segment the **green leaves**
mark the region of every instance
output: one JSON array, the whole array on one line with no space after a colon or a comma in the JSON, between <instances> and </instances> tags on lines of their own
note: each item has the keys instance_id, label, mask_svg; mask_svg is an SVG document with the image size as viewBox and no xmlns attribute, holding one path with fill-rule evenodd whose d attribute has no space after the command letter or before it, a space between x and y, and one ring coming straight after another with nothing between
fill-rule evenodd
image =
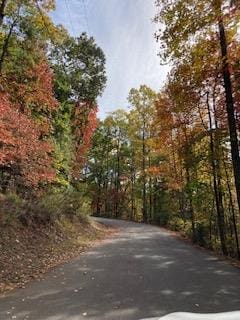
<instances>
[{"instance_id":1,"label":"green leaves","mask_svg":"<svg viewBox=\"0 0 240 320\"><path fill-rule=\"evenodd\" d=\"M105 68L105 57L103 52L96 44L92 37L89 38L84 32L80 37L75 39L71 37L67 37L62 44L53 48L51 55L51 59L56 76L55 88L56 96L62 101L67 98L77 101L87 101L95 104L97 98L102 92L105 86L106 81Z\"/></svg>"},{"instance_id":2,"label":"green leaves","mask_svg":"<svg viewBox=\"0 0 240 320\"><path fill-rule=\"evenodd\" d=\"M28 163L33 168L38 167L38 172L33 173L34 170L29 170L28 174L22 177L26 180L30 174L32 185L40 187L44 181L44 187L52 186L56 189L68 188L72 182L73 171L76 169L79 176L83 167L86 154L90 148L91 136L96 126L96 116L97 108L95 102L103 90L106 82L105 69L105 57L103 51L98 47L93 38L88 36L84 33L77 38L72 38L63 27L55 25L48 13L55 8L55 1L51 0L38 1L34 0L6 0L5 5L0 7L2 20L1 19L0 46L0 69L2 73L0 84L8 103L2 103L3 114L10 113L10 118L2 119L1 127L6 131L7 136L11 135L11 129L8 124L12 125L19 112L22 126L17 132L21 133L21 141L16 141L14 146L7 144L12 153L20 156L16 165L17 169L13 168L14 161L8 159L9 169L4 167L2 171L15 171L22 172L22 164ZM0 148L0 152L3 159L8 158L10 150ZM47 157L44 161L40 161L35 154L43 154ZM45 179L45 171L50 172L49 179ZM17 180L11 172L15 184ZM35 148L33 152L29 152L30 148ZM23 150L18 150L18 144ZM28 132L28 136L23 135ZM24 129L24 120L26 125Z\"/></svg>"}]
</instances>

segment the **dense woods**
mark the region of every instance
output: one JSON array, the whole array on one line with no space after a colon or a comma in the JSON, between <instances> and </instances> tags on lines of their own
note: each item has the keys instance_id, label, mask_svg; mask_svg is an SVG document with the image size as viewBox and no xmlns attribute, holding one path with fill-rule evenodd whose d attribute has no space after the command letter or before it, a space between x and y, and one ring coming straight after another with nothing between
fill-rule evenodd
<instances>
[{"instance_id":1,"label":"dense woods","mask_svg":"<svg viewBox=\"0 0 240 320\"><path fill-rule=\"evenodd\" d=\"M239 5L237 1L180 1L157 0L156 5L157 13L154 20L160 28L155 35L160 47L159 55L162 63L168 62L172 67L165 84L160 92L155 92L143 84L140 88L130 90L128 99L131 111L118 110L101 122L94 136L87 169L87 179L90 193L93 199L94 214L112 217L118 217L157 224L181 231L201 245L234 257L240 258L239 243L240 226L239 215L240 204L239 113L239 54L240 50L238 33L239 19Z\"/></svg>"},{"instance_id":2,"label":"dense woods","mask_svg":"<svg viewBox=\"0 0 240 320\"><path fill-rule=\"evenodd\" d=\"M27 225L29 218L44 221L52 221L63 215L73 216L91 212L98 216L122 218L165 226L182 232L199 244L227 255L240 258L240 167L239 144L240 116L240 58L239 25L240 9L238 1L213 0L209 1L157 0L155 22L159 28L154 40L158 41L160 61L171 65L171 70L162 89L156 92L144 84L129 91L128 102L130 108L116 110L100 122L97 118L97 99L102 93L106 83L104 54L93 38L84 33L75 38L69 35L64 27L53 23L49 15L55 7L54 0L0 0L0 9L0 202L4 212L0 211L0 222L2 227L17 217Z\"/></svg>"},{"instance_id":3,"label":"dense woods","mask_svg":"<svg viewBox=\"0 0 240 320\"><path fill-rule=\"evenodd\" d=\"M0 190L2 194L1 203L14 202L16 206L2 213L2 224L18 215L39 215L39 211L50 211L47 219L53 219L60 213L74 212L70 207L74 201L82 209L84 200L76 199L85 196L79 191L78 197L79 174L82 169L93 132L96 126L97 98L102 92L106 82L105 69L105 57L103 51L98 47L93 38L88 36L84 33L75 38L71 37L63 27L55 25L49 15L55 7L54 1L50 0L39 1L35 0L1 0L0 9L1 23L0 42L0 154ZM32 203L30 212L19 213L19 205L23 200ZM54 205L53 199L58 199ZM41 208L36 210L36 205Z\"/></svg>"}]
</instances>

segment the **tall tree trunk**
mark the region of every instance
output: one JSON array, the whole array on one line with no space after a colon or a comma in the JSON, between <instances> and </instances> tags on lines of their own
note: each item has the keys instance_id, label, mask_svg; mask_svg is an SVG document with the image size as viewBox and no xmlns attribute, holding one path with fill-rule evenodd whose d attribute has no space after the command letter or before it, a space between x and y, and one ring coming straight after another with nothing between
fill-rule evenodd
<instances>
[{"instance_id":1,"label":"tall tree trunk","mask_svg":"<svg viewBox=\"0 0 240 320\"><path fill-rule=\"evenodd\" d=\"M222 71L224 83L226 104L226 108L228 120L229 133L230 135L231 152L233 167L234 176L238 205L240 211L240 162L238 140L236 122L234 110L234 104L232 86L231 77L229 68L228 57L228 46L226 38L225 29L222 17L221 16L218 23L219 35L221 51L222 59ZM221 12L221 8L218 2L217 7L218 11Z\"/></svg>"},{"instance_id":2,"label":"tall tree trunk","mask_svg":"<svg viewBox=\"0 0 240 320\"><path fill-rule=\"evenodd\" d=\"M217 218L220 238L221 244L221 248L224 255L228 254L226 243L226 234L224 216L224 211L223 200L221 182L219 160L217 156L216 151L215 143L213 133L212 119L209 101L209 92L207 92L207 106L209 122L210 147L211 155L211 163L213 175L213 185L214 189L215 199L217 214ZM217 126L215 130L216 132L217 128Z\"/></svg>"},{"instance_id":3,"label":"tall tree trunk","mask_svg":"<svg viewBox=\"0 0 240 320\"><path fill-rule=\"evenodd\" d=\"M135 198L135 166L135 153L133 150L131 157L131 220L135 220L136 213Z\"/></svg>"},{"instance_id":4,"label":"tall tree trunk","mask_svg":"<svg viewBox=\"0 0 240 320\"><path fill-rule=\"evenodd\" d=\"M174 172L174 176L176 181L178 180L179 174L177 168L177 160L176 149L174 148L174 144L173 133L171 133L171 148L172 152L171 152L173 163ZM178 205L179 209L178 210L180 214L184 221L184 228L185 226L186 220L184 212L184 193L180 191L176 193L176 196L178 200ZM180 172L181 178L183 177L182 170L181 168ZM181 180L183 180L182 178Z\"/></svg>"},{"instance_id":5,"label":"tall tree trunk","mask_svg":"<svg viewBox=\"0 0 240 320\"><path fill-rule=\"evenodd\" d=\"M233 224L234 231L235 243L236 241L237 255L237 256L240 261L240 250L239 241L237 225L236 217L235 212L233 201L233 199L230 185L230 181L227 169L226 163L223 157L224 169L225 169L226 179L229 196L229 203L231 211Z\"/></svg>"},{"instance_id":6,"label":"tall tree trunk","mask_svg":"<svg viewBox=\"0 0 240 320\"><path fill-rule=\"evenodd\" d=\"M98 191L97 197L96 210L96 215L99 216L100 216L101 211L100 202L100 190L101 190L99 186Z\"/></svg>"},{"instance_id":7,"label":"tall tree trunk","mask_svg":"<svg viewBox=\"0 0 240 320\"><path fill-rule=\"evenodd\" d=\"M109 205L108 207L108 183L109 183L108 179L105 179L104 186L104 212L105 216L107 214L109 210L108 209Z\"/></svg>"},{"instance_id":8,"label":"tall tree trunk","mask_svg":"<svg viewBox=\"0 0 240 320\"><path fill-rule=\"evenodd\" d=\"M186 150L185 148L184 161L184 167L186 171L186 177L187 191L188 209L190 216L191 220L192 232L192 238L193 242L195 242L197 237L196 236L196 229L195 214L193 206L193 201L191 187L190 189L191 181L190 166L190 162L188 158L191 150L191 147L189 147L188 140L187 131L186 133L186 128L185 126L183 133L184 131L185 142Z\"/></svg>"},{"instance_id":9,"label":"tall tree trunk","mask_svg":"<svg viewBox=\"0 0 240 320\"><path fill-rule=\"evenodd\" d=\"M117 143L117 166L115 176L115 188L116 192L115 203L115 214L116 218L118 218L120 214L119 209L119 204L120 186L120 130L118 130Z\"/></svg>"},{"instance_id":10,"label":"tall tree trunk","mask_svg":"<svg viewBox=\"0 0 240 320\"><path fill-rule=\"evenodd\" d=\"M149 217L150 223L153 219L153 189L152 182L152 178L150 175L149 180ZM149 155L149 163L148 165L150 169L151 166L151 158Z\"/></svg>"},{"instance_id":11,"label":"tall tree trunk","mask_svg":"<svg viewBox=\"0 0 240 320\"><path fill-rule=\"evenodd\" d=\"M112 171L110 176L110 180L109 197L110 201L109 202L109 212L111 212L111 216L113 217L115 213L115 207L114 190L115 186L114 185L114 172Z\"/></svg>"},{"instance_id":12,"label":"tall tree trunk","mask_svg":"<svg viewBox=\"0 0 240 320\"><path fill-rule=\"evenodd\" d=\"M188 190L187 194L189 203L189 211L191 219L192 233L192 239L194 243L197 240L196 233L195 214L193 206L193 203L192 194L191 190ZM188 168L188 164L186 164L186 177L187 185L189 188L191 180L189 166Z\"/></svg>"},{"instance_id":13,"label":"tall tree trunk","mask_svg":"<svg viewBox=\"0 0 240 320\"><path fill-rule=\"evenodd\" d=\"M142 208L143 222L147 222L148 221L147 212L146 193L146 143L145 139L146 129L145 119L143 124L142 141L142 174L143 184L142 189L143 187L142 194Z\"/></svg>"},{"instance_id":14,"label":"tall tree trunk","mask_svg":"<svg viewBox=\"0 0 240 320\"><path fill-rule=\"evenodd\" d=\"M104 184L104 208L105 214L109 215L110 210L109 209L109 183L111 187L111 182L109 174L109 151L110 153L109 145L107 145L107 149L106 166L106 171L104 177L105 177L104 180L105 181Z\"/></svg>"},{"instance_id":15,"label":"tall tree trunk","mask_svg":"<svg viewBox=\"0 0 240 320\"><path fill-rule=\"evenodd\" d=\"M157 207L158 199L157 195L158 193L157 178L154 178L153 185L153 222L156 222L156 215L157 217L159 212L157 212L158 206Z\"/></svg>"}]
</instances>

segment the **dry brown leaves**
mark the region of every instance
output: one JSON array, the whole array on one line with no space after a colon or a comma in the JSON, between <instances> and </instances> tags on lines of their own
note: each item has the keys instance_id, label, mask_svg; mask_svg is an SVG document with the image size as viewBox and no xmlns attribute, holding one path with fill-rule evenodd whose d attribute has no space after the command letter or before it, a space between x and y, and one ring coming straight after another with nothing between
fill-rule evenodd
<instances>
[{"instance_id":1,"label":"dry brown leaves","mask_svg":"<svg viewBox=\"0 0 240 320\"><path fill-rule=\"evenodd\" d=\"M49 269L57 265L70 260L90 246L108 236L112 234L113 230L105 228L104 226L94 223L89 224L73 223L67 221L63 221L55 225L23 227L22 225L17 224L14 226L2 228L0 236L0 295L17 287L22 287L32 279L40 278Z\"/></svg>"}]
</instances>

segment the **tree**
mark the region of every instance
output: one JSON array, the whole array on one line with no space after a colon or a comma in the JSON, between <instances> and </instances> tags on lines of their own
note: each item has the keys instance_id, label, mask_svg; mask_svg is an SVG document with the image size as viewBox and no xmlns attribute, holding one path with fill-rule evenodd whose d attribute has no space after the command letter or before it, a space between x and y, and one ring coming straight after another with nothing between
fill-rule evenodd
<instances>
[{"instance_id":1,"label":"tree","mask_svg":"<svg viewBox=\"0 0 240 320\"><path fill-rule=\"evenodd\" d=\"M105 59L103 51L98 47L93 39L84 34L75 39L69 36L62 26L55 26L48 13L55 8L55 1L51 0L40 1L36 0L27 1L23 0L8 0L0 2L0 21L1 25L0 42L0 64L1 76L0 83L2 94L7 97L7 106L12 109L8 123L15 117L17 112L22 119L22 123L26 121L34 134L27 136L27 130L24 142L24 131L19 133L21 137L21 147L27 150L28 139L33 139L32 146L39 150L46 148L46 158L50 163L45 162L46 170L51 167L52 179L48 185L54 185L54 188L69 188L74 179L72 175L79 176L84 165L84 159L91 144L90 140L96 126L96 99L102 92L106 81L105 70ZM6 170L15 184L24 170L25 164L20 154L17 169L15 163L10 169L11 159L7 166L3 165L1 170L4 176ZM41 161L33 155L33 161L29 160L32 166L36 163L40 169ZM16 144L2 149L3 153L9 148L15 155L17 148ZM41 185L42 181L39 176L39 180L35 185ZM21 183L25 183L27 179L24 175ZM24 157L30 157L26 150ZM6 117L2 119L4 125Z\"/></svg>"},{"instance_id":2,"label":"tree","mask_svg":"<svg viewBox=\"0 0 240 320\"><path fill-rule=\"evenodd\" d=\"M35 0L28 1L24 0L12 1L14 0L9 0L5 1L2 1L1 7L1 16L5 17L0 20L2 25L2 31L0 37L0 47L1 51L0 58L0 70L3 75L8 68L8 63L14 60L17 65L23 69L26 64L31 64L34 59L38 60L38 49L42 50L46 46L46 42L50 40L57 40L61 33L61 28L56 27L51 20L48 14L55 6L53 0L47 0L41 1L41 4Z\"/></svg>"},{"instance_id":3,"label":"tree","mask_svg":"<svg viewBox=\"0 0 240 320\"><path fill-rule=\"evenodd\" d=\"M128 99L131 104L133 109L132 114L133 114L138 127L137 130L141 136L142 154L142 200L143 208L142 206L143 216L143 221L147 223L149 216L148 218L147 206L146 191L147 177L146 173L147 159L147 155L149 155L149 151L147 147L147 141L150 137L150 131L151 126L152 116L154 112L154 101L156 96L155 92L146 86L142 85L139 89L140 90L132 89L131 88Z\"/></svg>"},{"instance_id":4,"label":"tree","mask_svg":"<svg viewBox=\"0 0 240 320\"><path fill-rule=\"evenodd\" d=\"M41 134L41 130L31 118L20 112L17 106L11 104L7 95L1 93L1 98L0 107L1 111L0 126L1 147L0 154L0 162L2 181L1 185L4 190L9 184L14 177L15 181L15 184L19 192L22 186L29 187L37 187L42 184L52 182L55 177L55 172L52 166L51 152L54 150L51 144L44 140L38 139Z\"/></svg>"},{"instance_id":5,"label":"tree","mask_svg":"<svg viewBox=\"0 0 240 320\"><path fill-rule=\"evenodd\" d=\"M75 143L75 156L73 170L73 174L75 178L79 177L81 170L86 161L86 155L91 145L91 139L95 130L97 125L97 121L96 114L98 109L88 104L78 104L78 106L75 110L73 126L74 126L73 132ZM87 120L85 115L87 112Z\"/></svg>"},{"instance_id":6,"label":"tree","mask_svg":"<svg viewBox=\"0 0 240 320\"><path fill-rule=\"evenodd\" d=\"M5 9L7 2L7 0L2 0L0 6L0 26L2 25L4 16L5 16Z\"/></svg>"},{"instance_id":7,"label":"tree","mask_svg":"<svg viewBox=\"0 0 240 320\"><path fill-rule=\"evenodd\" d=\"M56 97L61 101L63 100L70 99L80 102L96 103L96 99L102 92L105 86L106 81L105 68L105 57L103 52L100 47L98 47L92 37L89 38L84 32L81 36L75 39L71 37L67 36L61 44L53 48L51 55L52 64L56 75L55 86Z\"/></svg>"},{"instance_id":8,"label":"tree","mask_svg":"<svg viewBox=\"0 0 240 320\"><path fill-rule=\"evenodd\" d=\"M228 123L230 139L235 184L239 210L240 210L240 160L236 124L231 75L230 70L229 56L228 49L230 44L236 37L237 28L236 27L239 15L239 7L238 2L221 0L194 2L196 1L185 1L179 0L174 2L157 0L157 5L159 11L155 18L155 22L160 22L164 24L164 28L160 29L156 36L157 40L161 41L162 45L162 50L160 54L163 59L183 59L189 51L189 47L201 37L211 38L217 26L218 29L219 51L221 55L222 67L222 75L226 99L226 110L228 118ZM226 38L226 30L227 28L228 40ZM205 51L206 57L209 53Z\"/></svg>"},{"instance_id":9,"label":"tree","mask_svg":"<svg viewBox=\"0 0 240 320\"><path fill-rule=\"evenodd\" d=\"M69 159L68 168L71 168L67 175L70 182L73 176L76 179L80 178L82 168L84 167L86 154L91 144L91 138L96 126L96 120L97 106L96 102L97 98L102 92L105 86L106 81L105 70L105 57L103 51L96 44L93 38L89 38L84 32L80 37L76 38L71 37L65 34L61 42L56 45L51 47L51 51L50 56L52 67L54 71L54 89L55 95L62 105L64 110L64 119L71 128L70 132L66 133L69 138L67 138L72 144L71 148L73 159ZM63 134L62 141L58 138L57 147L63 144L65 139ZM58 162L58 168L62 164Z\"/></svg>"}]
</instances>

